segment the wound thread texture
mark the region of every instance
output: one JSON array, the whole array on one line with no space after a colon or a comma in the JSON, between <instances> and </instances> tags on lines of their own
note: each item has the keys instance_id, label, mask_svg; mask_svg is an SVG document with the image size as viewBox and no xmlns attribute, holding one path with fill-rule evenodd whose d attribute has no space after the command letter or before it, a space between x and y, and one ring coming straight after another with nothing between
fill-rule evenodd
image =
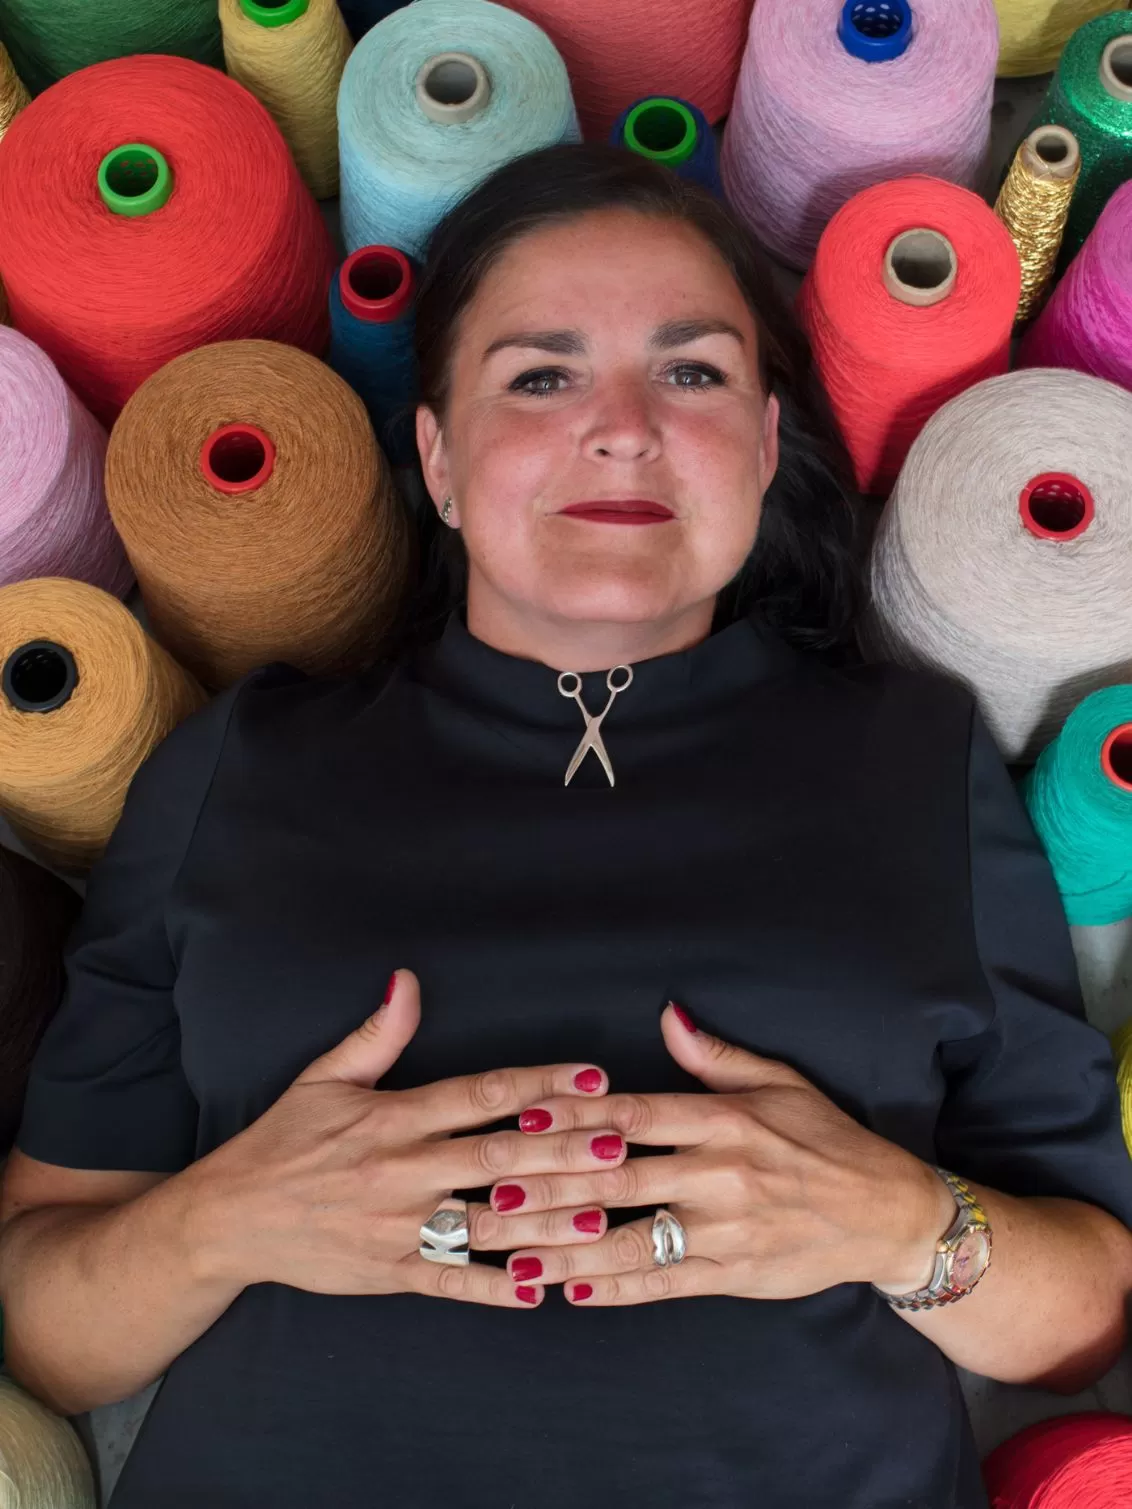
<instances>
[{"instance_id":1,"label":"wound thread texture","mask_svg":"<svg viewBox=\"0 0 1132 1509\"><path fill-rule=\"evenodd\" d=\"M1113 8L1113 0L995 0L1000 26L999 77L1014 77L1038 75L1054 69L1069 38L1081 25Z\"/></svg>"},{"instance_id":2,"label":"wound thread texture","mask_svg":"<svg viewBox=\"0 0 1132 1509\"><path fill-rule=\"evenodd\" d=\"M137 57L91 67L56 84L15 117L0 150L0 270L16 326L48 353L81 400L108 425L137 386L172 357L208 341L253 336L280 339L321 355L329 339L327 293L335 255L329 234L273 119L246 89L217 71L176 57ZM167 158L174 184L165 207L135 218L114 213L103 203L96 184L99 166L106 154L125 143L145 143Z\"/></svg>"},{"instance_id":3,"label":"wound thread texture","mask_svg":"<svg viewBox=\"0 0 1132 1509\"><path fill-rule=\"evenodd\" d=\"M60 872L81 873L99 857L117 822L131 778L159 741L206 698L199 686L143 629L135 617L116 599L89 584L57 578L43 578L0 587L0 667L14 666L17 684L36 692L39 682L34 663L20 676L20 650L39 641L62 647L73 658L78 679L68 700L50 711L29 711L15 705L6 690L0 693L0 809L27 848Z\"/></svg>"},{"instance_id":4,"label":"wound thread texture","mask_svg":"<svg viewBox=\"0 0 1132 1509\"><path fill-rule=\"evenodd\" d=\"M17 113L29 103L30 96L18 75L10 57L4 46L0 43L0 140Z\"/></svg>"},{"instance_id":5,"label":"wound thread texture","mask_svg":"<svg viewBox=\"0 0 1132 1509\"><path fill-rule=\"evenodd\" d=\"M3 1502L15 1509L96 1509L97 1500L91 1467L81 1440L69 1421L53 1413L9 1378L0 1376L0 1488L4 1488Z\"/></svg>"},{"instance_id":6,"label":"wound thread texture","mask_svg":"<svg viewBox=\"0 0 1132 1509\"><path fill-rule=\"evenodd\" d=\"M1073 195L1080 173L1079 151L1069 133L1051 138L1041 127L1019 146L994 209L1008 230L1018 251L1022 272L1022 284L1016 324L1023 324L1038 310L1053 276ZM1056 141L1066 153L1066 158L1050 165L1041 155L1043 143Z\"/></svg>"},{"instance_id":7,"label":"wound thread texture","mask_svg":"<svg viewBox=\"0 0 1132 1509\"><path fill-rule=\"evenodd\" d=\"M606 0L506 0L510 8L520 12L545 30L563 57L573 83L580 121L587 140L607 137L618 115L635 99L655 93L673 94L694 103L713 124L730 111L752 0L699 0L692 14L684 0L622 0L612 5Z\"/></svg>"},{"instance_id":8,"label":"wound thread texture","mask_svg":"<svg viewBox=\"0 0 1132 1509\"><path fill-rule=\"evenodd\" d=\"M525 18L489 0L416 0L372 28L356 46L344 71L339 97L342 228L348 251L371 244L390 244L416 259L422 257L429 236L445 212L505 162L539 148L579 137L566 67L547 36ZM489 88L483 107L469 118L455 123L430 118L421 107L416 88L418 76L429 60L447 52L467 54L486 71ZM466 69L455 76L468 88Z\"/></svg>"},{"instance_id":9,"label":"wound thread texture","mask_svg":"<svg viewBox=\"0 0 1132 1509\"><path fill-rule=\"evenodd\" d=\"M1019 356L1021 365L1069 367L1088 372L1132 389L1132 181L1115 192L1087 240L1054 291L1046 307L1023 342Z\"/></svg>"},{"instance_id":10,"label":"wound thread texture","mask_svg":"<svg viewBox=\"0 0 1132 1509\"><path fill-rule=\"evenodd\" d=\"M249 16L238 0L220 0L220 19L228 74L249 89L266 107L278 125L310 190L319 200L338 194L337 94L341 76L353 44L336 0L311 0L301 17L281 26L263 26Z\"/></svg>"},{"instance_id":11,"label":"wound thread texture","mask_svg":"<svg viewBox=\"0 0 1132 1509\"><path fill-rule=\"evenodd\" d=\"M920 172L970 187L978 185L989 143L998 33L992 0L972 0L961 7L952 0L910 0L913 33L905 52L887 62L870 62L851 54L837 35L844 0L759 0L754 8L733 107L726 126L721 161L724 186L733 208L774 256L799 269L806 267L831 216L858 191L887 180Z\"/></svg>"},{"instance_id":12,"label":"wound thread texture","mask_svg":"<svg viewBox=\"0 0 1132 1509\"><path fill-rule=\"evenodd\" d=\"M1109 687L1088 696L1072 711L1058 736L1044 749L1021 788L1029 813L1052 864L1070 925L1105 925L1132 916L1132 685ZM1129 730L1122 742L1123 763L1104 754L1113 733L1122 729ZM1128 780L1119 775L1125 768Z\"/></svg>"},{"instance_id":13,"label":"wound thread texture","mask_svg":"<svg viewBox=\"0 0 1132 1509\"><path fill-rule=\"evenodd\" d=\"M1132 395L1114 385L1075 372L1041 369L1000 376L956 397L931 420L913 446L877 528L869 566L869 601L862 628L863 645L872 657L936 669L963 682L976 694L986 721L1008 761L1033 762L1083 697L1103 687L1132 680L1132 594L1128 587L1128 562L1132 554L1132 479L1127 464L1127 436L1132 433ZM1023 494L1041 476L1076 480L1046 482L1030 505L1031 527L1024 519Z\"/></svg>"},{"instance_id":14,"label":"wound thread texture","mask_svg":"<svg viewBox=\"0 0 1132 1509\"><path fill-rule=\"evenodd\" d=\"M0 585L35 576L67 576L86 581L122 597L132 588L134 576L106 509L103 474L107 438L104 430L68 389L49 358L25 337L8 327L0 327Z\"/></svg>"},{"instance_id":15,"label":"wound thread texture","mask_svg":"<svg viewBox=\"0 0 1132 1509\"><path fill-rule=\"evenodd\" d=\"M1006 371L1021 282L1018 254L1007 231L986 203L965 188L917 175L877 186L858 194L831 220L799 296L799 311L813 345L815 359L854 462L858 485L866 494L887 495L913 441L927 420L951 397L984 378ZM895 238L913 226L943 235L954 250L956 273L952 292L929 308L903 303L886 289L884 274L886 255Z\"/></svg>"},{"instance_id":16,"label":"wound thread texture","mask_svg":"<svg viewBox=\"0 0 1132 1509\"><path fill-rule=\"evenodd\" d=\"M1124 1509L1132 1500L1132 1420L1125 1416L1099 1412L1086 1412L1040 1422L1022 1431L995 1449L984 1462L983 1473L992 1509Z\"/></svg>"},{"instance_id":17,"label":"wound thread texture","mask_svg":"<svg viewBox=\"0 0 1132 1509\"><path fill-rule=\"evenodd\" d=\"M360 397L324 363L280 343L249 341L216 344L185 354L151 377L128 403L111 435L106 468L108 506L136 571L153 634L209 687L225 686L255 667L280 659L312 673L331 673L365 666L375 657L397 611L411 571L411 545L407 520ZM253 437L217 446L209 439L231 424L253 428L274 447L271 459ZM262 480L242 491L226 492L209 480L201 460L207 442L214 472L230 484L262 474Z\"/></svg>"}]
</instances>

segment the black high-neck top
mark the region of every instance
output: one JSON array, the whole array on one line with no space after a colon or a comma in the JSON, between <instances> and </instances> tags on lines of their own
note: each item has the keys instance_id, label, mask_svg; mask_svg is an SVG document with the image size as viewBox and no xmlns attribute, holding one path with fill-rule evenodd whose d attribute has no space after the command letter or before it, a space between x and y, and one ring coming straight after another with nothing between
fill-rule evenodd
<instances>
[{"instance_id":1,"label":"black high-neck top","mask_svg":"<svg viewBox=\"0 0 1132 1509\"><path fill-rule=\"evenodd\" d=\"M585 726L551 669L480 643L456 611L438 642L390 669L346 681L308 680L279 667L253 676L174 732L139 775L107 857L96 869L70 957L68 995L37 1056L18 1146L35 1158L72 1167L177 1171L248 1126L314 1058L363 1022L395 966L410 966L422 980L423 1023L381 1087L394 1090L491 1067L583 1060L603 1064L616 1091L709 1093L664 1050L657 1017L669 997L684 1003L709 1031L795 1066L859 1121L925 1159L1012 1194L1079 1197L1132 1220L1132 1167L1123 1146L1108 1043L1084 1021L1068 934L1050 870L968 694L942 681L885 667L836 672L788 647L754 618L738 620L690 649L640 662L601 726L616 785L591 751L568 787L563 778ZM974 1509L986 1503L957 1377L948 1361L863 1284L846 1283L793 1302L707 1296L620 1308L574 1309L554 1287L538 1309L514 1311L413 1295L332 1297L270 1284L252 1286L171 1366L113 1495L113 1509L414 1508L443 1497L471 1509L577 1509L578 1504L678 1509ZM584 674L582 700L597 715L608 700L604 673ZM612 1225L652 1212L613 1211Z\"/></svg>"}]
</instances>

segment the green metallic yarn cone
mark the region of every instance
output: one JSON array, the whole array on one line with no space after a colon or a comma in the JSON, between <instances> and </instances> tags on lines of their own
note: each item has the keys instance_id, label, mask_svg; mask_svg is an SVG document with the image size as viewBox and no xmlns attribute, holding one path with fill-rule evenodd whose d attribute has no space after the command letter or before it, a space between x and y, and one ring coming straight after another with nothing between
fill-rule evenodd
<instances>
[{"instance_id":1,"label":"green metallic yarn cone","mask_svg":"<svg viewBox=\"0 0 1132 1509\"><path fill-rule=\"evenodd\" d=\"M223 70L224 65L217 0L0 0L0 38L10 53L17 72L33 96L64 76L91 64L137 53L177 54Z\"/></svg>"},{"instance_id":2,"label":"green metallic yarn cone","mask_svg":"<svg viewBox=\"0 0 1132 1509\"><path fill-rule=\"evenodd\" d=\"M1080 27L1068 42L1044 102L1026 134L1039 125L1058 124L1068 128L1079 140L1082 163L1081 174L1071 207L1059 264L1063 271L1082 245L1114 190L1132 176L1132 11L1125 9L1100 16ZM1115 98L1101 79L1101 63L1109 43L1123 35L1131 39L1128 49L1122 49L1117 64L1119 76L1127 74L1130 98Z\"/></svg>"},{"instance_id":3,"label":"green metallic yarn cone","mask_svg":"<svg viewBox=\"0 0 1132 1509\"><path fill-rule=\"evenodd\" d=\"M1087 696L1071 713L1058 737L1047 747L1021 785L1022 795L1053 867L1069 923L1076 925L1105 925L1132 916L1132 685L1117 685Z\"/></svg>"}]
</instances>

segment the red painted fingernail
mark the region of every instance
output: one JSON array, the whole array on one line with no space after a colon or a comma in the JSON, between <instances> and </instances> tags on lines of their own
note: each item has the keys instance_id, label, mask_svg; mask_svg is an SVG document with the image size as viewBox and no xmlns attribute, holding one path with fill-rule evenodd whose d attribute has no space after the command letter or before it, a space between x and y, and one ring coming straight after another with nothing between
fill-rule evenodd
<instances>
[{"instance_id":1,"label":"red painted fingernail","mask_svg":"<svg viewBox=\"0 0 1132 1509\"><path fill-rule=\"evenodd\" d=\"M500 1185L495 1191L493 1197L495 1208L499 1211L507 1211L517 1208L525 1202L525 1192L521 1187L510 1184Z\"/></svg>"},{"instance_id":2,"label":"red painted fingernail","mask_svg":"<svg viewBox=\"0 0 1132 1509\"><path fill-rule=\"evenodd\" d=\"M698 1030L696 1026L689 1015L681 1006L674 1002L668 1003L673 1006L674 1013L681 1024L687 1031L694 1034Z\"/></svg>"},{"instance_id":3,"label":"red painted fingernail","mask_svg":"<svg viewBox=\"0 0 1132 1509\"><path fill-rule=\"evenodd\" d=\"M537 1257L521 1257L512 1259L511 1268L511 1278L517 1282L531 1280L541 1277L543 1272L543 1265Z\"/></svg>"},{"instance_id":4,"label":"red painted fingernail","mask_svg":"<svg viewBox=\"0 0 1132 1509\"><path fill-rule=\"evenodd\" d=\"M382 1005L388 1005L392 998L395 987L397 975L396 969L390 977L388 982L383 1000Z\"/></svg>"},{"instance_id":5,"label":"red painted fingernail","mask_svg":"<svg viewBox=\"0 0 1132 1509\"><path fill-rule=\"evenodd\" d=\"M614 1134L603 1134L591 1139L590 1150L594 1156L605 1161L610 1161L619 1158L624 1148L624 1142L621 1136Z\"/></svg>"},{"instance_id":6,"label":"red painted fingernail","mask_svg":"<svg viewBox=\"0 0 1132 1509\"><path fill-rule=\"evenodd\" d=\"M578 1090L588 1093L593 1093L600 1089L602 1081L601 1071L595 1068L587 1068L575 1075L573 1083Z\"/></svg>"},{"instance_id":7,"label":"red painted fingernail","mask_svg":"<svg viewBox=\"0 0 1132 1509\"><path fill-rule=\"evenodd\" d=\"M583 1301L591 1297L593 1293L592 1286L586 1283L578 1283L573 1286L571 1297L573 1301Z\"/></svg>"},{"instance_id":8,"label":"red painted fingernail","mask_svg":"<svg viewBox=\"0 0 1132 1509\"><path fill-rule=\"evenodd\" d=\"M522 1132L531 1133L544 1131L552 1125L553 1119L552 1114L541 1108L524 1110L519 1117L519 1127Z\"/></svg>"},{"instance_id":9,"label":"red painted fingernail","mask_svg":"<svg viewBox=\"0 0 1132 1509\"><path fill-rule=\"evenodd\" d=\"M533 1305L537 1303L537 1292L535 1288L528 1286L520 1286L515 1289L516 1298L524 1303Z\"/></svg>"},{"instance_id":10,"label":"red painted fingernail","mask_svg":"<svg viewBox=\"0 0 1132 1509\"><path fill-rule=\"evenodd\" d=\"M577 1214L573 1217L572 1224L577 1231L588 1233L595 1233L601 1230L602 1211L598 1209L585 1211Z\"/></svg>"}]
</instances>

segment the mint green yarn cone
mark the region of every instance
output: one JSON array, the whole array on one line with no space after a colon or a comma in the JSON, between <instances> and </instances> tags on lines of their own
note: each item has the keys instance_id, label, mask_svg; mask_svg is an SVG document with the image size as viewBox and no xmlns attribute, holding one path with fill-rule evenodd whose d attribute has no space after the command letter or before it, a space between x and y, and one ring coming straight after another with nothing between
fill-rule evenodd
<instances>
[{"instance_id":1,"label":"mint green yarn cone","mask_svg":"<svg viewBox=\"0 0 1132 1509\"><path fill-rule=\"evenodd\" d=\"M1046 848L1059 886L1068 919L1072 925L1105 925L1132 916L1132 685L1122 685L1098 691L1082 701L1068 718L1060 735L1045 749L1020 787L1032 820Z\"/></svg>"}]
</instances>

